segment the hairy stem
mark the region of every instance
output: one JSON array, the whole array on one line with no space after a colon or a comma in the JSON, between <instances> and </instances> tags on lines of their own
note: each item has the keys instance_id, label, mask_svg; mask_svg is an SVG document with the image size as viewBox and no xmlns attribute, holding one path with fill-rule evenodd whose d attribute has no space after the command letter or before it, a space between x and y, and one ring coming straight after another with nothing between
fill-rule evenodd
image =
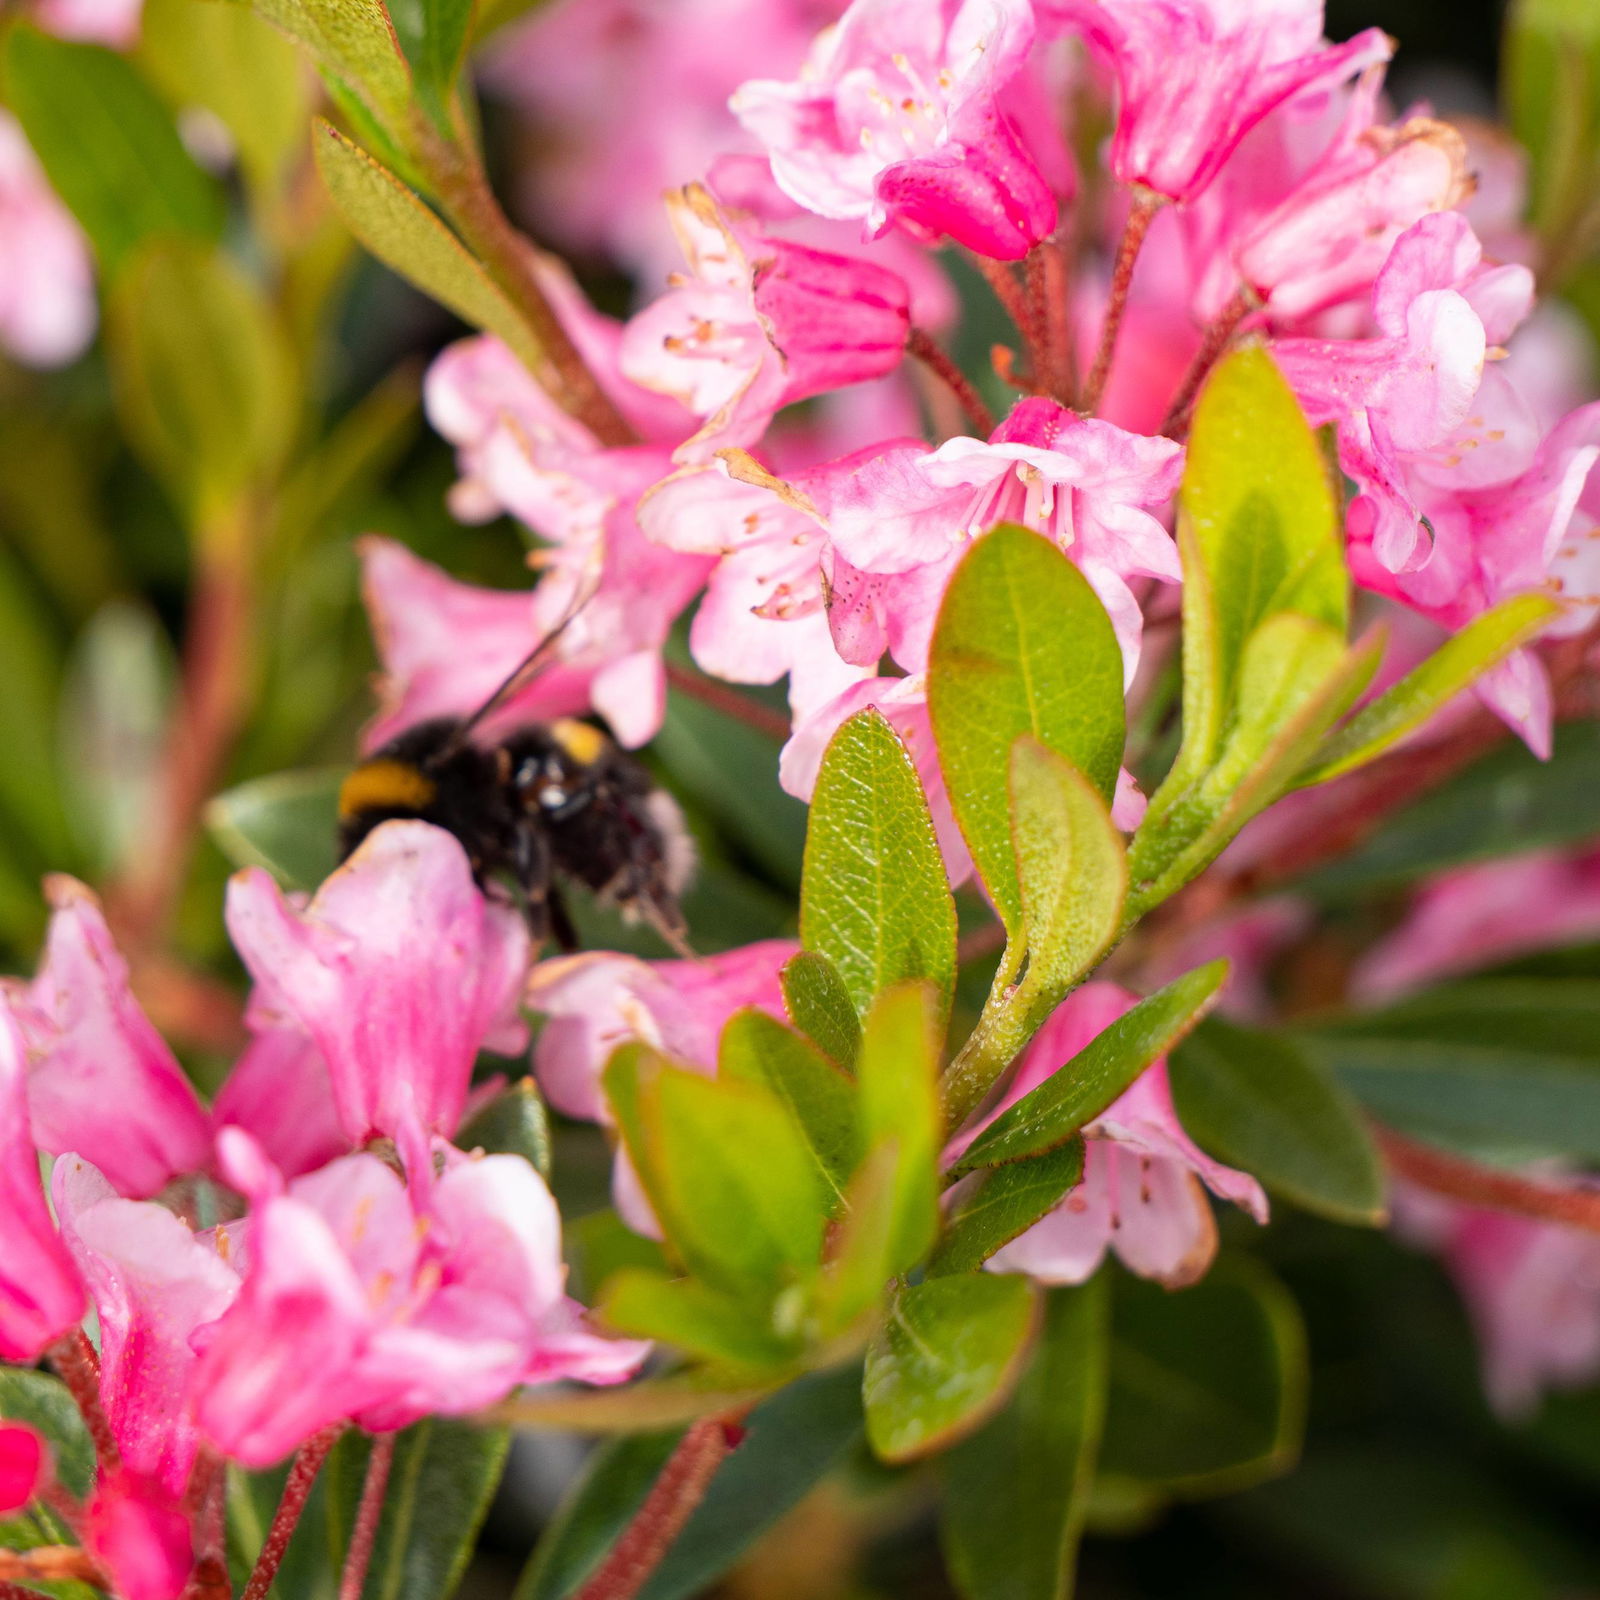
<instances>
[{"instance_id":1,"label":"hairy stem","mask_svg":"<svg viewBox=\"0 0 1600 1600\"><path fill-rule=\"evenodd\" d=\"M1243 321L1259 304L1249 288L1241 288L1207 329L1201 343L1175 394L1158 432L1175 437L1187 426L1189 411L1205 379Z\"/></svg>"},{"instance_id":2,"label":"hairy stem","mask_svg":"<svg viewBox=\"0 0 1600 1600\"><path fill-rule=\"evenodd\" d=\"M647 1497L602 1564L579 1592L576 1600L633 1600L658 1565L705 1494L719 1466L739 1441L735 1426L715 1417L691 1426L668 1460Z\"/></svg>"},{"instance_id":3,"label":"hairy stem","mask_svg":"<svg viewBox=\"0 0 1600 1600\"><path fill-rule=\"evenodd\" d=\"M19 1580L42 1582L79 1581L101 1588L108 1588L107 1579L92 1559L76 1546L39 1546L26 1552L0 1548L0 1581L10 1583Z\"/></svg>"},{"instance_id":4,"label":"hairy stem","mask_svg":"<svg viewBox=\"0 0 1600 1600\"><path fill-rule=\"evenodd\" d=\"M947 352L923 328L911 327L906 349L947 387L961 406L978 437L986 439L995 427L995 420L978 391Z\"/></svg>"},{"instance_id":5,"label":"hairy stem","mask_svg":"<svg viewBox=\"0 0 1600 1600\"><path fill-rule=\"evenodd\" d=\"M273 1583L321 1468L344 1429L343 1424L336 1424L321 1431L303 1444L295 1456L269 1530L240 1600L264 1600Z\"/></svg>"},{"instance_id":6,"label":"hairy stem","mask_svg":"<svg viewBox=\"0 0 1600 1600\"><path fill-rule=\"evenodd\" d=\"M48 1360L70 1391L89 1431L102 1469L114 1469L120 1462L120 1452L113 1436L101 1402L99 1387L99 1361L91 1343L81 1328L74 1328L57 1340L46 1353Z\"/></svg>"},{"instance_id":7,"label":"hairy stem","mask_svg":"<svg viewBox=\"0 0 1600 1600\"><path fill-rule=\"evenodd\" d=\"M1007 941L980 1018L942 1078L941 1091L949 1131L956 1131L983 1103L1026 1044L1031 1032L1032 1006L1017 982L1025 951L1020 939Z\"/></svg>"},{"instance_id":8,"label":"hairy stem","mask_svg":"<svg viewBox=\"0 0 1600 1600\"><path fill-rule=\"evenodd\" d=\"M1075 402L1078 378L1071 312L1071 286L1073 246L1068 231L1064 228L1036 247L1030 258L1030 267L1037 273L1043 333L1041 354L1044 370L1044 387L1060 404L1071 407Z\"/></svg>"},{"instance_id":9,"label":"hairy stem","mask_svg":"<svg viewBox=\"0 0 1600 1600\"><path fill-rule=\"evenodd\" d=\"M1035 343L1033 320L1028 298L1009 263L982 256L972 256L973 261L1021 336L1024 346L1031 358Z\"/></svg>"},{"instance_id":10,"label":"hairy stem","mask_svg":"<svg viewBox=\"0 0 1600 1600\"><path fill-rule=\"evenodd\" d=\"M1083 392L1081 410L1092 416L1098 409L1110 374L1135 268L1147 234L1161 203L1160 197L1144 190L1135 190L1115 261L1100 342Z\"/></svg>"},{"instance_id":11,"label":"hairy stem","mask_svg":"<svg viewBox=\"0 0 1600 1600\"><path fill-rule=\"evenodd\" d=\"M374 1437L363 1487L339 1588L339 1600L360 1600L377 1537L396 1446L396 1434L387 1433Z\"/></svg>"}]
</instances>

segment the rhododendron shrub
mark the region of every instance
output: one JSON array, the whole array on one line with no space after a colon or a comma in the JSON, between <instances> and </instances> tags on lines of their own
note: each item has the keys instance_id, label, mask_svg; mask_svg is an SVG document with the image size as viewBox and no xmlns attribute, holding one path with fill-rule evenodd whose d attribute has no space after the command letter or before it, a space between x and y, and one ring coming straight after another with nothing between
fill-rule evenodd
<instances>
[{"instance_id":1,"label":"rhododendron shrub","mask_svg":"<svg viewBox=\"0 0 1600 1600\"><path fill-rule=\"evenodd\" d=\"M40 0L0 22L0 678L0 1584L0 1597L659 1600L723 1594L1050 1600L1081 1594L1578 1595L1600 1585L1592 1503L1600 1461L1600 37L1586 0L1515 0L1502 63L1503 125L1412 96L1381 2L1338 22L1315 0L553 0L545 6L373 0Z\"/></svg>"}]
</instances>

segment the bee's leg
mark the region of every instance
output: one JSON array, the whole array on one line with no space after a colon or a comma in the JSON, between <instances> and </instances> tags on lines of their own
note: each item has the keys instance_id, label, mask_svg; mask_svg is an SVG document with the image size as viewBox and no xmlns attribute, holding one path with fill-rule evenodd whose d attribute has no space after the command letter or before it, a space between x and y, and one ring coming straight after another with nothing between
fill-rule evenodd
<instances>
[{"instance_id":1,"label":"bee's leg","mask_svg":"<svg viewBox=\"0 0 1600 1600\"><path fill-rule=\"evenodd\" d=\"M581 942L559 889L552 885L548 890L547 903L550 931L559 949L564 953L573 953L579 950Z\"/></svg>"},{"instance_id":2,"label":"bee's leg","mask_svg":"<svg viewBox=\"0 0 1600 1600\"><path fill-rule=\"evenodd\" d=\"M549 841L543 829L532 820L518 822L512 833L510 854L512 867L523 896L526 918L536 951L551 938L553 920L551 907L552 885L552 867Z\"/></svg>"}]
</instances>

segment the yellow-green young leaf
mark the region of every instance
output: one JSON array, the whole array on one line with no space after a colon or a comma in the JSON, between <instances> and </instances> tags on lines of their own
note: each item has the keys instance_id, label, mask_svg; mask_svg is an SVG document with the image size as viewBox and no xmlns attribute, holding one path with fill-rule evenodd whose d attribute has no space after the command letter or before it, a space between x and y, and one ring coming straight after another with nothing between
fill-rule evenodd
<instances>
[{"instance_id":1,"label":"yellow-green young leaf","mask_svg":"<svg viewBox=\"0 0 1600 1600\"><path fill-rule=\"evenodd\" d=\"M943 1536L952 1577L967 1600L1070 1600L1074 1587L1077 1548L1092 1491L1105 1410L1109 1357L1108 1275L1103 1273L1080 1287L1054 1290L1047 1295L1042 1330L1032 1358L1009 1404L985 1427L956 1446L944 1461Z\"/></svg>"},{"instance_id":2,"label":"yellow-green young leaf","mask_svg":"<svg viewBox=\"0 0 1600 1600\"><path fill-rule=\"evenodd\" d=\"M1069 761L1030 736L1018 738L1010 753L1010 792L1012 831L1028 965L1022 985L1041 1014L1051 1010L1077 980L1100 960L1121 926L1128 879L1123 842L1101 795Z\"/></svg>"},{"instance_id":3,"label":"yellow-green young leaf","mask_svg":"<svg viewBox=\"0 0 1600 1600\"><path fill-rule=\"evenodd\" d=\"M228 538L212 524L234 515L244 491L274 473L287 451L297 419L299 397L294 359L276 315L255 283L225 256L203 244L173 240L148 243L131 259L115 285L108 304L108 336L114 391L126 433L153 471L163 479L197 532Z\"/></svg>"},{"instance_id":4,"label":"yellow-green young leaf","mask_svg":"<svg viewBox=\"0 0 1600 1600\"><path fill-rule=\"evenodd\" d=\"M163 238L218 239L226 215L222 186L198 167L180 140L171 114L132 63L105 47L58 39L21 24L12 27L6 46L6 97L54 188L83 227L107 276L113 276L142 242Z\"/></svg>"},{"instance_id":5,"label":"yellow-green young leaf","mask_svg":"<svg viewBox=\"0 0 1600 1600\"><path fill-rule=\"evenodd\" d=\"M923 1256L934 1238L938 1219L938 1156L943 1124L937 1084L941 1033L935 993L929 984L907 981L884 992L866 1018L858 1069L858 1098L862 1145L869 1155L887 1147L895 1151L892 1207L895 1220L890 1258L890 1273L903 1272Z\"/></svg>"},{"instance_id":6,"label":"yellow-green young leaf","mask_svg":"<svg viewBox=\"0 0 1600 1600\"><path fill-rule=\"evenodd\" d=\"M719 1045L719 1077L756 1084L769 1090L788 1106L807 1142L824 1181L836 1197L842 1198L844 1186L858 1163L861 1150L854 1089L849 1079L808 1041L759 1009L749 1008L736 1013L725 1026Z\"/></svg>"},{"instance_id":7,"label":"yellow-green young leaf","mask_svg":"<svg viewBox=\"0 0 1600 1600\"><path fill-rule=\"evenodd\" d=\"M441 129L449 130L449 102L460 70L475 11L473 0L391 0L392 20L413 73L419 99Z\"/></svg>"},{"instance_id":8,"label":"yellow-green young leaf","mask_svg":"<svg viewBox=\"0 0 1600 1600\"><path fill-rule=\"evenodd\" d=\"M891 1300L883 1328L868 1349L863 1389L868 1441L880 1459L893 1463L908 1461L944 1447L974 1430L1003 1404L1019 1374L1039 1322L1039 1294L1027 1278L979 1273L937 1278L900 1289Z\"/></svg>"},{"instance_id":9,"label":"yellow-green young leaf","mask_svg":"<svg viewBox=\"0 0 1600 1600\"><path fill-rule=\"evenodd\" d=\"M962 1186L949 1213L942 1238L926 1269L929 1277L973 1271L1042 1218L1083 1178L1084 1145L1082 1139L1072 1139L1039 1155L985 1171Z\"/></svg>"},{"instance_id":10,"label":"yellow-green young leaf","mask_svg":"<svg viewBox=\"0 0 1600 1600\"><path fill-rule=\"evenodd\" d=\"M492 1420L512 1425L598 1434L630 1434L679 1426L709 1416L741 1412L762 1399L784 1380L777 1373L756 1378L748 1367L729 1367L718 1364L614 1388L566 1391L553 1387L528 1391L501 1403L488 1414Z\"/></svg>"},{"instance_id":11,"label":"yellow-green young leaf","mask_svg":"<svg viewBox=\"0 0 1600 1600\"><path fill-rule=\"evenodd\" d=\"M878 711L868 708L842 725L828 744L812 798L803 869L800 927L802 945L827 957L836 968L858 1012L864 1013L881 990L904 979L928 979L940 998L941 1014L948 1009L956 965L956 921L953 901L926 802L913 763L898 735Z\"/></svg>"},{"instance_id":12,"label":"yellow-green young leaf","mask_svg":"<svg viewBox=\"0 0 1600 1600\"><path fill-rule=\"evenodd\" d=\"M212 0L147 0L142 10L137 58L169 102L179 107L201 106L220 119L234 140L241 165L254 188L266 198L276 195L290 163L303 154L311 101L311 76L298 50L273 27L242 5L216 3Z\"/></svg>"},{"instance_id":13,"label":"yellow-green young leaf","mask_svg":"<svg viewBox=\"0 0 1600 1600\"><path fill-rule=\"evenodd\" d=\"M1151 1064L1170 1051L1201 1019L1214 1003L1229 968L1221 959L1191 971L1146 998L1106 1028L1069 1061L993 1121L965 1151L954 1170L960 1172L1027 1159L1065 1143L1111 1104Z\"/></svg>"},{"instance_id":14,"label":"yellow-green young leaf","mask_svg":"<svg viewBox=\"0 0 1600 1600\"><path fill-rule=\"evenodd\" d=\"M735 1366L779 1367L792 1363L796 1347L774 1334L769 1321L756 1316L747 1302L723 1294L695 1279L675 1278L643 1268L624 1268L609 1278L596 1310L606 1326L620 1334L663 1341L690 1355Z\"/></svg>"},{"instance_id":15,"label":"yellow-green young leaf","mask_svg":"<svg viewBox=\"0 0 1600 1600\"><path fill-rule=\"evenodd\" d=\"M383 263L469 323L502 339L532 372L544 366L541 349L524 320L475 259L432 210L397 177L326 123L318 120L314 130L316 162L338 212L357 239Z\"/></svg>"},{"instance_id":16,"label":"yellow-green young leaf","mask_svg":"<svg viewBox=\"0 0 1600 1600\"><path fill-rule=\"evenodd\" d=\"M1561 610L1548 595L1526 594L1508 599L1474 620L1398 682L1361 709L1324 739L1309 768L1297 781L1300 786L1324 782L1366 764L1423 723L1471 683L1541 631Z\"/></svg>"},{"instance_id":17,"label":"yellow-green young leaf","mask_svg":"<svg viewBox=\"0 0 1600 1600\"><path fill-rule=\"evenodd\" d=\"M411 75L383 0L234 0L244 4L302 45L322 71L360 97L371 114L390 129L404 128L411 96Z\"/></svg>"},{"instance_id":18,"label":"yellow-green young leaf","mask_svg":"<svg viewBox=\"0 0 1600 1600\"><path fill-rule=\"evenodd\" d=\"M1011 841L1008 775L1011 746L1027 734L1073 763L1108 802L1114 791L1125 734L1121 653L1106 611L1083 575L1052 542L1017 525L1001 525L977 540L956 569L942 603L931 647L928 686L929 714L951 803L977 868L1010 933L1020 927L1021 905Z\"/></svg>"},{"instance_id":19,"label":"yellow-green young leaf","mask_svg":"<svg viewBox=\"0 0 1600 1600\"><path fill-rule=\"evenodd\" d=\"M786 1009L792 1022L840 1068L853 1074L860 1045L861 1030L859 1018L838 970L827 957L815 951L800 951L782 968L781 981Z\"/></svg>"},{"instance_id":20,"label":"yellow-green young leaf","mask_svg":"<svg viewBox=\"0 0 1600 1600\"><path fill-rule=\"evenodd\" d=\"M896 1272L897 1196L899 1181L899 1150L894 1144L884 1144L867 1157L848 1184L844 1217L832 1232L826 1264L813 1294L812 1315L817 1339L824 1343L848 1332L878 1305Z\"/></svg>"}]
</instances>

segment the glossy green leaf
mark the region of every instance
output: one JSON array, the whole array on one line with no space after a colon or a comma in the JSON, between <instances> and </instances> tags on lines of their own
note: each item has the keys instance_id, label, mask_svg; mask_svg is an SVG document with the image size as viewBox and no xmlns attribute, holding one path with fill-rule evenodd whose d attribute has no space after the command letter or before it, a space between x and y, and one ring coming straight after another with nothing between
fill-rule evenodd
<instances>
[{"instance_id":1,"label":"glossy green leaf","mask_svg":"<svg viewBox=\"0 0 1600 1600\"><path fill-rule=\"evenodd\" d=\"M274 472L286 453L296 421L299 397L293 357L286 336L258 286L226 257L204 245L171 240L146 245L128 260L109 300L107 329L115 395L125 432L153 471L164 480L195 531L211 538L237 539L238 500L251 484Z\"/></svg>"},{"instance_id":2,"label":"glossy green leaf","mask_svg":"<svg viewBox=\"0 0 1600 1600\"><path fill-rule=\"evenodd\" d=\"M597 1308L604 1325L620 1334L663 1341L692 1356L751 1368L781 1367L793 1361L796 1351L793 1342L781 1338L754 1316L748 1303L724 1294L695 1279L676 1278L646 1269L625 1268L610 1277Z\"/></svg>"},{"instance_id":3,"label":"glossy green leaf","mask_svg":"<svg viewBox=\"0 0 1600 1600\"><path fill-rule=\"evenodd\" d=\"M981 1430L957 1444L944 1460L943 1539L951 1574L967 1600L1069 1600L1074 1591L1077 1548L1092 1487L1105 1410L1108 1369L1109 1323L1106 1276L1102 1274L1081 1287L1055 1290L1047 1294L1041 1333L1031 1361L1008 1405Z\"/></svg>"},{"instance_id":4,"label":"glossy green leaf","mask_svg":"<svg viewBox=\"0 0 1600 1600\"><path fill-rule=\"evenodd\" d=\"M56 1377L40 1371L15 1367L0 1367L0 1419L27 1424L50 1443L56 1477L73 1495L81 1499L87 1497L95 1477L95 1450L80 1412L68 1389Z\"/></svg>"},{"instance_id":5,"label":"glossy green leaf","mask_svg":"<svg viewBox=\"0 0 1600 1600\"><path fill-rule=\"evenodd\" d=\"M1352 1099L1336 1080L1291 1040L1281 1035L1248 1030L1213 1019L1182 1044L1169 1063L1169 1077L1178 1117L1191 1137L1211 1155L1260 1179L1273 1192L1310 1211L1347 1224L1379 1225L1387 1217L1383 1170Z\"/></svg>"},{"instance_id":6,"label":"glossy green leaf","mask_svg":"<svg viewBox=\"0 0 1600 1600\"><path fill-rule=\"evenodd\" d=\"M491 1413L496 1420L518 1426L596 1434L631 1434L680 1426L704 1417L740 1413L767 1397L782 1379L775 1375L756 1375L748 1366L728 1367L717 1364L615 1387L564 1391L552 1389L526 1391L501 1403Z\"/></svg>"},{"instance_id":7,"label":"glossy green leaf","mask_svg":"<svg viewBox=\"0 0 1600 1600\"><path fill-rule=\"evenodd\" d=\"M721 1077L764 1086L787 1105L801 1128L827 1185L839 1197L861 1155L854 1089L849 1079L804 1038L758 1009L748 1008L735 1014L726 1025L720 1040L718 1070Z\"/></svg>"},{"instance_id":8,"label":"glossy green leaf","mask_svg":"<svg viewBox=\"0 0 1600 1600\"><path fill-rule=\"evenodd\" d=\"M1100 1460L1103 1469L1182 1493L1224 1493L1287 1470L1298 1453L1304 1420L1306 1344L1297 1306L1278 1282L1248 1258L1219 1258L1201 1282L1176 1294L1145 1280L1119 1275L1115 1282L1109 1402Z\"/></svg>"},{"instance_id":9,"label":"glossy green leaf","mask_svg":"<svg viewBox=\"0 0 1600 1600\"><path fill-rule=\"evenodd\" d=\"M1124 742L1122 659L1108 616L1087 581L1069 559L1048 540L1016 525L1001 525L980 538L963 557L945 592L931 646L928 687L930 717L951 803L981 876L1010 932L1021 926L1021 904L1011 840L1009 777L1010 751L1018 738L1028 734L1072 763L1108 802L1114 790Z\"/></svg>"},{"instance_id":10,"label":"glossy green leaf","mask_svg":"<svg viewBox=\"0 0 1600 1600\"><path fill-rule=\"evenodd\" d=\"M225 208L221 186L197 166L180 139L171 114L130 61L102 46L55 38L24 24L11 29L6 48L6 90L9 107L22 125L52 185L85 230L107 275L114 275L139 245L151 239L180 237L214 242L222 230Z\"/></svg>"},{"instance_id":11,"label":"glossy green leaf","mask_svg":"<svg viewBox=\"0 0 1600 1600\"><path fill-rule=\"evenodd\" d=\"M1083 1178L1084 1142L1075 1138L1035 1156L978 1173L960 1190L947 1218L944 1233L927 1269L930 1276L973 1271L1048 1213Z\"/></svg>"},{"instance_id":12,"label":"glossy green leaf","mask_svg":"<svg viewBox=\"0 0 1600 1600\"><path fill-rule=\"evenodd\" d=\"M288 889L313 890L337 865L337 797L345 774L343 769L310 769L275 774L243 784L214 798L206 808L205 821L214 841L235 866L261 866Z\"/></svg>"},{"instance_id":13,"label":"glossy green leaf","mask_svg":"<svg viewBox=\"0 0 1600 1600\"><path fill-rule=\"evenodd\" d=\"M1479 676L1530 640L1559 613L1559 606L1546 595L1526 594L1508 599L1472 621L1414 669L1326 737L1316 753L1311 767L1296 780L1301 785L1323 782L1366 764L1424 723Z\"/></svg>"},{"instance_id":14,"label":"glossy green leaf","mask_svg":"<svg viewBox=\"0 0 1600 1600\"><path fill-rule=\"evenodd\" d=\"M419 100L441 128L450 131L449 105L473 22L475 0L389 0L394 25L413 75Z\"/></svg>"},{"instance_id":15,"label":"glossy green leaf","mask_svg":"<svg viewBox=\"0 0 1600 1600\"><path fill-rule=\"evenodd\" d=\"M852 1177L846 1189L844 1215L830 1230L826 1262L813 1290L810 1307L812 1336L821 1344L858 1334L863 1324L877 1314L887 1286L904 1264L905 1251L899 1246L901 1177L899 1145L888 1142L871 1153Z\"/></svg>"},{"instance_id":16,"label":"glossy green leaf","mask_svg":"<svg viewBox=\"0 0 1600 1600\"><path fill-rule=\"evenodd\" d=\"M884 1461L899 1463L939 1450L976 1429L1003 1404L1019 1374L1039 1322L1039 1293L1028 1278L979 1273L936 1278L900 1290L891 1300L884 1326L867 1353L863 1385L867 1435L874 1452Z\"/></svg>"},{"instance_id":17,"label":"glossy green leaf","mask_svg":"<svg viewBox=\"0 0 1600 1600\"><path fill-rule=\"evenodd\" d=\"M259 15L302 45L325 75L358 98L370 116L396 130L404 128L411 95L411 75L383 0L244 0Z\"/></svg>"},{"instance_id":18,"label":"glossy green leaf","mask_svg":"<svg viewBox=\"0 0 1600 1600\"><path fill-rule=\"evenodd\" d=\"M939 1034L936 997L926 984L904 983L884 992L866 1018L858 1071L858 1098L862 1146L869 1154L888 1147L895 1151L892 1188L893 1246L890 1255L890 1272L901 1272L921 1258L934 1238L938 1223L938 1155L942 1134L942 1118L937 1085Z\"/></svg>"},{"instance_id":19,"label":"glossy green leaf","mask_svg":"<svg viewBox=\"0 0 1600 1600\"><path fill-rule=\"evenodd\" d=\"M880 712L869 708L849 720L835 733L824 756L812 799L803 876L800 923L802 945L827 957L835 966L858 1012L864 1013L881 990L903 979L929 979L947 1010L954 981L956 946L955 909L920 781L903 743Z\"/></svg>"},{"instance_id":20,"label":"glossy green leaf","mask_svg":"<svg viewBox=\"0 0 1600 1600\"><path fill-rule=\"evenodd\" d=\"M1218 960L1191 971L1146 998L1096 1036L1085 1048L992 1122L967 1149L954 1170L961 1172L1023 1160L1064 1144L1110 1104L1152 1063L1170 1051L1199 1021L1215 1001L1228 971L1226 962Z\"/></svg>"},{"instance_id":21,"label":"glossy green leaf","mask_svg":"<svg viewBox=\"0 0 1600 1600\"><path fill-rule=\"evenodd\" d=\"M543 354L529 328L510 301L445 224L391 172L325 122L318 121L313 132L317 165L339 214L358 240L379 260L472 325L501 338L532 372L542 370Z\"/></svg>"},{"instance_id":22,"label":"glossy green leaf","mask_svg":"<svg viewBox=\"0 0 1600 1600\"><path fill-rule=\"evenodd\" d=\"M853 1072L860 1045L861 1027L859 1018L838 970L828 958L815 951L800 951L782 968L781 979L786 1009L792 1022L840 1068Z\"/></svg>"},{"instance_id":23,"label":"glossy green leaf","mask_svg":"<svg viewBox=\"0 0 1600 1600\"><path fill-rule=\"evenodd\" d=\"M467 1151L482 1150L487 1154L515 1154L527 1160L548 1180L551 1169L551 1135L549 1113L535 1081L529 1076L516 1081L479 1110L460 1128L453 1141L459 1149Z\"/></svg>"},{"instance_id":24,"label":"glossy green leaf","mask_svg":"<svg viewBox=\"0 0 1600 1600\"><path fill-rule=\"evenodd\" d=\"M568 1291L583 1304L594 1304L601 1296L604 1285L614 1273L630 1267L666 1272L668 1264L664 1248L657 1241L645 1238L629 1229L614 1209L606 1207L565 1223L563 1230L564 1255L569 1268Z\"/></svg>"}]
</instances>

